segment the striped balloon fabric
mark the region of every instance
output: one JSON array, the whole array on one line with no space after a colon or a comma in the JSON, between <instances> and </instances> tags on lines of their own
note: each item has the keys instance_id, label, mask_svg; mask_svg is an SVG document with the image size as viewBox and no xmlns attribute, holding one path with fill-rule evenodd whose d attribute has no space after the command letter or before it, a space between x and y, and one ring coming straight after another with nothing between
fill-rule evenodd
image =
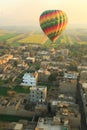
<instances>
[{"instance_id":1,"label":"striped balloon fabric","mask_svg":"<svg viewBox=\"0 0 87 130\"><path fill-rule=\"evenodd\" d=\"M40 25L43 31L48 37L52 42L55 42L56 40L60 35L66 27L68 20L66 13L60 10L47 10L45 11L41 14L39 19Z\"/></svg>"}]
</instances>

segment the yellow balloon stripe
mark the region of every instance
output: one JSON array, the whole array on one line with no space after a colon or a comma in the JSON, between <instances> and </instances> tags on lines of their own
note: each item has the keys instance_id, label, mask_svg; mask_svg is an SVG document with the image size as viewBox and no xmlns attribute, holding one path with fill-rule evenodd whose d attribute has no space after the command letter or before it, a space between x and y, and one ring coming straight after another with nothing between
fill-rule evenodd
<instances>
[{"instance_id":1,"label":"yellow balloon stripe","mask_svg":"<svg viewBox=\"0 0 87 130\"><path fill-rule=\"evenodd\" d=\"M45 34L53 41L57 38L59 37L59 36L63 31L66 27L68 20L66 19L68 19L66 14L64 14L66 13L60 10L55 10L49 11L50 10L43 12L41 16L40 17L39 22L40 20L40 25Z\"/></svg>"}]
</instances>

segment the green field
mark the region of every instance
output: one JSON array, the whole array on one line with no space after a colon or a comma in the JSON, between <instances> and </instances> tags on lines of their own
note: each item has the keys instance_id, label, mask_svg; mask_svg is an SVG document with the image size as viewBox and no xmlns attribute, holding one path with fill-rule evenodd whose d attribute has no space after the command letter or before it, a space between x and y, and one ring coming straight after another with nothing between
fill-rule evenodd
<instances>
[{"instance_id":1,"label":"green field","mask_svg":"<svg viewBox=\"0 0 87 130\"><path fill-rule=\"evenodd\" d=\"M25 87L25 88L21 86L17 86L19 87L9 88L0 87L0 96L7 96L7 93L10 89L12 91L16 91L18 93L24 93L28 94L30 92L29 87Z\"/></svg>"},{"instance_id":2,"label":"green field","mask_svg":"<svg viewBox=\"0 0 87 130\"><path fill-rule=\"evenodd\" d=\"M41 34L38 34L34 33L36 34L31 34L28 36L18 41L20 43L32 43L41 44L45 43L45 42L47 39L45 35Z\"/></svg>"},{"instance_id":3,"label":"green field","mask_svg":"<svg viewBox=\"0 0 87 130\"><path fill-rule=\"evenodd\" d=\"M23 38L24 36L25 38L25 34L19 34L11 38L7 39L7 43L9 44L14 43L19 40Z\"/></svg>"},{"instance_id":4,"label":"green field","mask_svg":"<svg viewBox=\"0 0 87 130\"><path fill-rule=\"evenodd\" d=\"M18 122L19 120L23 120L21 119L31 121L32 119L32 117L27 117L19 116L7 115L0 115L0 121L6 122L5 121L11 122L15 122L13 121Z\"/></svg>"},{"instance_id":5,"label":"green field","mask_svg":"<svg viewBox=\"0 0 87 130\"><path fill-rule=\"evenodd\" d=\"M68 30L61 34L61 35L55 42L54 44L50 39L49 41L49 39L43 32L37 31L32 31L28 33L29 32L25 33L25 32L20 33L9 31L6 30L6 32L2 30L0 30L0 42L3 42L12 46L20 46L21 44L25 44L29 43L34 44L41 44L43 45L44 43L44 46L49 47L51 45L52 45L56 48L57 46L58 48L60 44L66 45L81 44L79 45L83 44L87 44L87 31L85 30L81 30L77 29L75 30Z\"/></svg>"},{"instance_id":6,"label":"green field","mask_svg":"<svg viewBox=\"0 0 87 130\"><path fill-rule=\"evenodd\" d=\"M1 37L0 35L0 42L3 41L1 42L6 41L11 38L17 35L16 33L9 33L5 34L4 33Z\"/></svg>"}]
</instances>

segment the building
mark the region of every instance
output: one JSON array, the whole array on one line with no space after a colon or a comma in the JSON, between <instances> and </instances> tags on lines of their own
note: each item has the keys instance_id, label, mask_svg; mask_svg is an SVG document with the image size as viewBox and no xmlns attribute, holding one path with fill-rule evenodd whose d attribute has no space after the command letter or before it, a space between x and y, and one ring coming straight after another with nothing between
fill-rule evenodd
<instances>
[{"instance_id":1,"label":"building","mask_svg":"<svg viewBox=\"0 0 87 130\"><path fill-rule=\"evenodd\" d=\"M36 72L32 73L28 73L26 72L23 77L23 81L22 81L21 85L26 86L36 86L38 78L38 73Z\"/></svg>"},{"instance_id":2,"label":"building","mask_svg":"<svg viewBox=\"0 0 87 130\"><path fill-rule=\"evenodd\" d=\"M48 107L46 103L44 103L40 102L42 103L37 103L35 106L35 112L38 112L36 113L40 112L44 114L46 114L48 111Z\"/></svg>"},{"instance_id":3,"label":"building","mask_svg":"<svg viewBox=\"0 0 87 130\"><path fill-rule=\"evenodd\" d=\"M36 127L35 130L71 130L67 124L61 124L60 119L57 119L55 122L55 119L51 118L46 117L48 118L42 118L40 117L39 119ZM56 121L57 121L57 122L56 123Z\"/></svg>"},{"instance_id":4,"label":"building","mask_svg":"<svg viewBox=\"0 0 87 130\"><path fill-rule=\"evenodd\" d=\"M9 121L5 122L0 121L0 130L35 130L36 124L36 122L35 121L31 121L25 120L21 119L23 120L19 120L18 122L7 122Z\"/></svg>"},{"instance_id":5,"label":"building","mask_svg":"<svg viewBox=\"0 0 87 130\"><path fill-rule=\"evenodd\" d=\"M45 102L47 94L47 87L43 86L39 86L35 87L30 87L30 101L33 102Z\"/></svg>"},{"instance_id":6,"label":"building","mask_svg":"<svg viewBox=\"0 0 87 130\"><path fill-rule=\"evenodd\" d=\"M81 62L83 65L87 65L87 55L86 55L82 57Z\"/></svg>"},{"instance_id":7,"label":"building","mask_svg":"<svg viewBox=\"0 0 87 130\"><path fill-rule=\"evenodd\" d=\"M76 89L77 81L71 81L73 82L66 81L62 81L60 82L59 93L62 94L66 94L67 97L67 95L70 96L74 96L75 99L76 93L77 90Z\"/></svg>"},{"instance_id":8,"label":"building","mask_svg":"<svg viewBox=\"0 0 87 130\"><path fill-rule=\"evenodd\" d=\"M21 124L17 123L14 128L14 130L23 130L23 124Z\"/></svg>"},{"instance_id":9,"label":"building","mask_svg":"<svg viewBox=\"0 0 87 130\"><path fill-rule=\"evenodd\" d=\"M86 71L87 69L87 65L82 66L84 65L79 65L78 67L78 71L82 72L80 71Z\"/></svg>"},{"instance_id":10,"label":"building","mask_svg":"<svg viewBox=\"0 0 87 130\"><path fill-rule=\"evenodd\" d=\"M23 124L14 122L0 122L0 130L23 130Z\"/></svg>"},{"instance_id":11,"label":"building","mask_svg":"<svg viewBox=\"0 0 87 130\"><path fill-rule=\"evenodd\" d=\"M7 63L7 62L13 58L13 55L9 55L11 54L7 55L4 55L0 57L0 65Z\"/></svg>"},{"instance_id":12,"label":"building","mask_svg":"<svg viewBox=\"0 0 87 130\"><path fill-rule=\"evenodd\" d=\"M33 57L27 57L26 59L28 63L34 63L35 62L35 58Z\"/></svg>"},{"instance_id":13,"label":"building","mask_svg":"<svg viewBox=\"0 0 87 130\"><path fill-rule=\"evenodd\" d=\"M50 58L50 55L43 55L43 60L48 60L49 62Z\"/></svg>"},{"instance_id":14,"label":"building","mask_svg":"<svg viewBox=\"0 0 87 130\"><path fill-rule=\"evenodd\" d=\"M57 107L57 110L55 118L60 118L61 120L61 122L65 122L64 125L66 122L67 120L68 125L69 123L70 128L74 129L78 128L79 130L81 127L81 114L80 114L78 105L74 103L71 101L59 101L57 105L58 109Z\"/></svg>"},{"instance_id":15,"label":"building","mask_svg":"<svg viewBox=\"0 0 87 130\"><path fill-rule=\"evenodd\" d=\"M51 74L50 71L49 71L46 69L39 69L38 72L38 81L40 82L44 82L42 83L46 82L47 83L48 82L48 78L50 75Z\"/></svg>"},{"instance_id":16,"label":"building","mask_svg":"<svg viewBox=\"0 0 87 130\"><path fill-rule=\"evenodd\" d=\"M63 56L68 56L69 52L69 50L67 49L63 49L62 48L61 53Z\"/></svg>"},{"instance_id":17,"label":"building","mask_svg":"<svg viewBox=\"0 0 87 130\"><path fill-rule=\"evenodd\" d=\"M64 78L67 79L72 79L77 80L77 78L78 74L76 73L68 72L70 73L64 73Z\"/></svg>"},{"instance_id":18,"label":"building","mask_svg":"<svg viewBox=\"0 0 87 130\"><path fill-rule=\"evenodd\" d=\"M66 124L69 125L72 130L76 130L75 129L79 130L81 126L81 116L79 110L79 106L77 104L76 105L72 99L70 101L70 98L73 98L71 97L68 98L64 97L64 99L62 95L61 94L61 99L56 100L51 102L51 111L52 113L56 113L54 117L54 121L57 125L58 123L64 125L62 124Z\"/></svg>"},{"instance_id":19,"label":"building","mask_svg":"<svg viewBox=\"0 0 87 130\"><path fill-rule=\"evenodd\" d=\"M87 83L87 70L83 70L85 71L81 71L80 76L80 81L85 82Z\"/></svg>"},{"instance_id":20,"label":"building","mask_svg":"<svg viewBox=\"0 0 87 130\"><path fill-rule=\"evenodd\" d=\"M80 86L80 91L83 104L83 109L85 110L83 110L85 114L85 118L86 124L87 126L87 83L81 83Z\"/></svg>"}]
</instances>

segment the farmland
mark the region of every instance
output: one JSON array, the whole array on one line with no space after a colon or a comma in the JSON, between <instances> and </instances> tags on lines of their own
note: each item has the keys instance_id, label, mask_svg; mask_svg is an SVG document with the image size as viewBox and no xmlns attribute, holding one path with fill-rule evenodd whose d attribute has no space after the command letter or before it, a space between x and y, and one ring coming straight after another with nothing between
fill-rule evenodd
<instances>
[{"instance_id":1,"label":"farmland","mask_svg":"<svg viewBox=\"0 0 87 130\"><path fill-rule=\"evenodd\" d=\"M0 36L0 42L6 41L11 38L17 35L16 33L2 33L4 34Z\"/></svg>"},{"instance_id":2,"label":"farmland","mask_svg":"<svg viewBox=\"0 0 87 130\"><path fill-rule=\"evenodd\" d=\"M22 39L17 42L24 43L35 43L40 44L41 43L42 44L43 42L44 44L47 39L45 35L41 34L31 34L29 35L23 39Z\"/></svg>"},{"instance_id":3,"label":"farmland","mask_svg":"<svg viewBox=\"0 0 87 130\"><path fill-rule=\"evenodd\" d=\"M25 36L25 34L19 34L11 38L7 39L7 43L10 43L8 44L13 43L17 41Z\"/></svg>"},{"instance_id":4,"label":"farmland","mask_svg":"<svg viewBox=\"0 0 87 130\"><path fill-rule=\"evenodd\" d=\"M3 43L8 44L12 46L18 46L22 44L39 44L44 45L48 47L49 47L52 42L52 41L48 39L48 37L42 32L38 31L34 30L36 31L22 32L18 32L14 30L15 31L2 30L1 28L0 33L0 43ZM65 45L66 43L66 45L81 44L79 45L83 44L87 44L87 33L86 29L68 29L54 42L57 43L53 46L57 46L56 47L60 45L60 44Z\"/></svg>"}]
</instances>

